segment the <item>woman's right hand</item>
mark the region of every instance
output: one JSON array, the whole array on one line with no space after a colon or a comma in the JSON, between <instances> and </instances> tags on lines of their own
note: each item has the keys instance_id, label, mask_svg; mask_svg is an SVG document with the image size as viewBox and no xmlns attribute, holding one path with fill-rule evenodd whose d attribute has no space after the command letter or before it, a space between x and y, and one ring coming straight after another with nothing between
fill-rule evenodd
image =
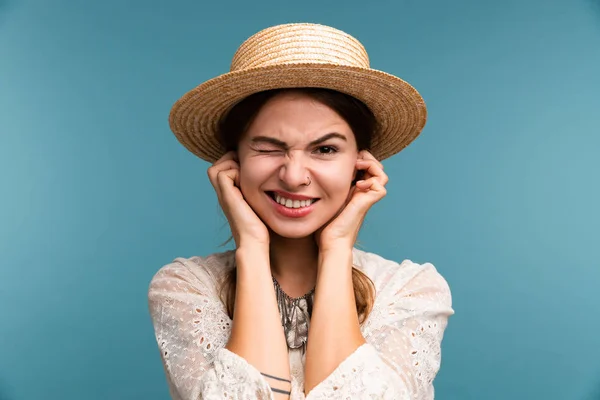
<instances>
[{"instance_id":1,"label":"woman's right hand","mask_svg":"<svg viewBox=\"0 0 600 400\"><path fill-rule=\"evenodd\" d=\"M265 225L251 208L244 198L239 187L239 165L237 161L235 152L230 151L213 164L208 170L208 176L216 192L220 205L224 212L229 223L237 248L243 246L263 245L268 248L269 242L269 232Z\"/></svg>"}]
</instances>

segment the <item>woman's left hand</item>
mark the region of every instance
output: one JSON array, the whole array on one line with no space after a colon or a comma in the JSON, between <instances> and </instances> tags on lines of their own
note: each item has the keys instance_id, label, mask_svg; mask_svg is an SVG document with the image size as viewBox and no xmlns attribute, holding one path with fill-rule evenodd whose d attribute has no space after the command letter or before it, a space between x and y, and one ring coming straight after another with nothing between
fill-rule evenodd
<instances>
[{"instance_id":1,"label":"woman's left hand","mask_svg":"<svg viewBox=\"0 0 600 400\"><path fill-rule=\"evenodd\" d=\"M386 194L385 186L388 181L388 176L384 173L382 164L372 155L367 151L360 151L356 165L356 169L364 171L364 177L360 180L351 188L346 205L333 219L316 233L316 239L320 252L327 251L334 248L341 248L352 249L356 241L362 223L367 213L371 206L383 198Z\"/></svg>"}]
</instances>

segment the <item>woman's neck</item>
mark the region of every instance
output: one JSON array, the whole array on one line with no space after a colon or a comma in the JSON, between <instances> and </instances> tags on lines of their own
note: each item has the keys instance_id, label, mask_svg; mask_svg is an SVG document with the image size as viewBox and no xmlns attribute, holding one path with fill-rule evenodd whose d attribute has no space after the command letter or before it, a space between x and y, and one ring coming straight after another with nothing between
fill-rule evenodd
<instances>
[{"instance_id":1,"label":"woman's neck","mask_svg":"<svg viewBox=\"0 0 600 400\"><path fill-rule=\"evenodd\" d=\"M273 275L278 282L284 292L291 297L300 297L307 293L315 287L317 274L318 252L318 247L312 236L298 239L294 239L284 238L272 232L271 235L270 254L271 270Z\"/></svg>"}]
</instances>

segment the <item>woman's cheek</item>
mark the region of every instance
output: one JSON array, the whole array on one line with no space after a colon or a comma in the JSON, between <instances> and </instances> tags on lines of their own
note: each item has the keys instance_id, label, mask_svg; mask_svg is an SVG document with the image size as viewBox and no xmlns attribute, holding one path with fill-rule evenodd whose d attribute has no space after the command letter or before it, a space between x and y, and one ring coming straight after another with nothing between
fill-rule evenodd
<instances>
[{"instance_id":1,"label":"woman's cheek","mask_svg":"<svg viewBox=\"0 0 600 400\"><path fill-rule=\"evenodd\" d=\"M355 163L352 163L351 166L346 167L341 169L336 176L337 183L340 187L338 190L345 192L350 190L354 179L356 174L356 171L354 167Z\"/></svg>"},{"instance_id":2,"label":"woman's cheek","mask_svg":"<svg viewBox=\"0 0 600 400\"><path fill-rule=\"evenodd\" d=\"M256 182L256 177L251 173L252 169L244 168L240 167L240 173L239 177L240 183L240 190L245 199L250 203L256 195L257 189L258 191L258 186Z\"/></svg>"},{"instance_id":3,"label":"woman's cheek","mask_svg":"<svg viewBox=\"0 0 600 400\"><path fill-rule=\"evenodd\" d=\"M335 176L329 179L328 180L328 186L329 186L326 190L335 201L340 203L340 205L344 203L346 199L352 188L352 184L353 174L348 174L347 172L344 174L340 173L340 175Z\"/></svg>"}]
</instances>

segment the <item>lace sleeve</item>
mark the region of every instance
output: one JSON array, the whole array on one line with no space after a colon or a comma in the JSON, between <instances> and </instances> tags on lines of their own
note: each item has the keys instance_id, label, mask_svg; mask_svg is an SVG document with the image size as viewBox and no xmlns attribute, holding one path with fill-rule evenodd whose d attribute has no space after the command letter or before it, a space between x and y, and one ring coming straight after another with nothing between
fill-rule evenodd
<instances>
[{"instance_id":1,"label":"lace sleeve","mask_svg":"<svg viewBox=\"0 0 600 400\"><path fill-rule=\"evenodd\" d=\"M440 367L441 355L441 344L448 317L453 314L450 291L446 282L431 264L420 265L407 261L390 278L377 297L374 308L363 329L363 333L367 342L341 363L335 371L308 394L307 400L358 398L372 398L394 400L429 400L434 398L433 381Z\"/></svg>"},{"instance_id":2,"label":"lace sleeve","mask_svg":"<svg viewBox=\"0 0 600 400\"><path fill-rule=\"evenodd\" d=\"M219 298L214 277L200 265L185 259L179 259L164 267L155 275L150 284L148 296L150 313L171 396L175 400L191 400L221 398L254 399L272 399L271 389L258 371L247 363L244 359L224 348L230 334L231 322Z\"/></svg>"}]
</instances>

